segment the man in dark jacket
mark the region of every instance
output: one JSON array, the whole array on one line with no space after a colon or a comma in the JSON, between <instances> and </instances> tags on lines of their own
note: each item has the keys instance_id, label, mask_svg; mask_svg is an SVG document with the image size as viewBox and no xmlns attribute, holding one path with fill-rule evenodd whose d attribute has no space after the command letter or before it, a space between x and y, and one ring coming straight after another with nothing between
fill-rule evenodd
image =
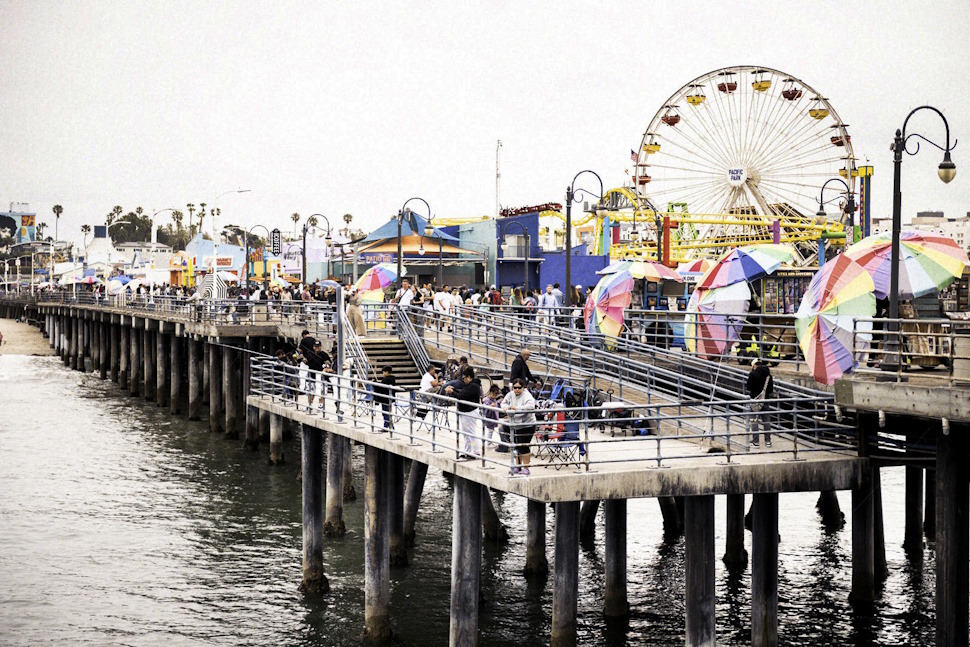
<instances>
[{"instance_id":1,"label":"man in dark jacket","mask_svg":"<svg viewBox=\"0 0 970 647\"><path fill-rule=\"evenodd\" d=\"M457 404L459 423L459 433L463 439L464 452L461 458L472 458L479 455L481 436L479 428L479 417L477 412L482 398L481 383L475 376L474 369L468 365L462 372L462 389L456 389L452 386L446 387L446 394L457 399Z\"/></svg>"},{"instance_id":2,"label":"man in dark jacket","mask_svg":"<svg viewBox=\"0 0 970 647\"><path fill-rule=\"evenodd\" d=\"M392 374L392 370L390 366L385 366L382 370L382 378L379 385L375 385L373 388L375 402L381 405L383 415L384 425L383 431L390 431L392 422L391 411L395 388L396 379Z\"/></svg>"},{"instance_id":3,"label":"man in dark jacket","mask_svg":"<svg viewBox=\"0 0 970 647\"><path fill-rule=\"evenodd\" d=\"M762 430L766 446L771 447L771 436L768 432L769 428L769 414L762 412L764 405L764 400L773 397L773 378L767 363L763 360L755 360L753 369L748 376L746 384L747 393L752 400L751 408L752 412L750 419L753 439L751 444L755 447L759 447L759 432Z\"/></svg>"},{"instance_id":4,"label":"man in dark jacket","mask_svg":"<svg viewBox=\"0 0 970 647\"><path fill-rule=\"evenodd\" d=\"M527 349L522 349L519 354L515 357L511 366L510 384L517 378L523 379L527 385L535 381L527 363L531 352Z\"/></svg>"}]
</instances>

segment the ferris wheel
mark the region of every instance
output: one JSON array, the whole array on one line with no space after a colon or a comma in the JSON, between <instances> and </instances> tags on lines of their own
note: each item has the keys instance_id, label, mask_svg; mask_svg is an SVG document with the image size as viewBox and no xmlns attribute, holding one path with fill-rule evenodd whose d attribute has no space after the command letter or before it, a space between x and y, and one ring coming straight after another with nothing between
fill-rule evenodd
<instances>
[{"instance_id":1,"label":"ferris wheel","mask_svg":"<svg viewBox=\"0 0 970 647\"><path fill-rule=\"evenodd\" d=\"M854 191L855 160L847 128L828 99L800 79L776 70L752 66L737 66L716 70L694 79L672 95L652 118L636 153L634 179L637 195L661 209L674 203L693 214L759 214L783 218L813 218L818 210L821 187L829 178L842 177L850 191Z\"/></svg>"}]
</instances>

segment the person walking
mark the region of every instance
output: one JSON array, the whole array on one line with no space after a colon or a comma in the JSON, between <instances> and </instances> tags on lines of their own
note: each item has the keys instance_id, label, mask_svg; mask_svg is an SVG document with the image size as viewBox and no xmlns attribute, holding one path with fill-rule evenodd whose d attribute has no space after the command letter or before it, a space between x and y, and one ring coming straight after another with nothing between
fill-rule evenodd
<instances>
[{"instance_id":1,"label":"person walking","mask_svg":"<svg viewBox=\"0 0 970 647\"><path fill-rule=\"evenodd\" d=\"M515 463L510 470L510 476L528 476L531 457L530 445L535 432L536 417L534 413L536 406L535 400L526 387L525 381L521 378L517 378L512 381L512 390L506 394L501 403L501 409L508 417L508 423L513 450L515 454Z\"/></svg>"},{"instance_id":2,"label":"person walking","mask_svg":"<svg viewBox=\"0 0 970 647\"><path fill-rule=\"evenodd\" d=\"M763 433L766 448L772 446L771 437L769 433L769 414L764 412L764 400L771 398L773 394L773 380L766 360L754 360L752 371L748 375L746 385L748 395L752 399L751 408L750 424L752 433L752 446L759 447L759 431Z\"/></svg>"},{"instance_id":3,"label":"person walking","mask_svg":"<svg viewBox=\"0 0 970 647\"><path fill-rule=\"evenodd\" d=\"M528 349L521 349L519 354L515 357L510 368L510 383L514 383L515 379L522 379L526 385L536 381L527 363L531 353Z\"/></svg>"},{"instance_id":4,"label":"person walking","mask_svg":"<svg viewBox=\"0 0 970 647\"><path fill-rule=\"evenodd\" d=\"M555 323L554 319L557 308L557 304L552 284L547 284L545 292L538 298L538 307L540 323L551 324Z\"/></svg>"}]
</instances>

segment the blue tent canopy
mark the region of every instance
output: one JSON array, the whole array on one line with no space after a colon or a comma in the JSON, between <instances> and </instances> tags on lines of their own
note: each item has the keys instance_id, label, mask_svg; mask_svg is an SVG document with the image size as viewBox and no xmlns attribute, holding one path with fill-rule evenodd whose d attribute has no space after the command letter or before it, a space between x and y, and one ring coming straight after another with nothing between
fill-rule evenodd
<instances>
[{"instance_id":1,"label":"blue tent canopy","mask_svg":"<svg viewBox=\"0 0 970 647\"><path fill-rule=\"evenodd\" d=\"M390 238L397 238L397 218L395 217L369 234L362 242L373 242ZM424 230L428 220L412 212L413 223L406 217L401 224L401 236L407 236L415 234L420 236L424 236ZM434 234L428 238L439 239L455 243L459 242L458 238L448 234L437 228L434 228ZM412 224L417 226L417 232L412 226Z\"/></svg>"}]
</instances>

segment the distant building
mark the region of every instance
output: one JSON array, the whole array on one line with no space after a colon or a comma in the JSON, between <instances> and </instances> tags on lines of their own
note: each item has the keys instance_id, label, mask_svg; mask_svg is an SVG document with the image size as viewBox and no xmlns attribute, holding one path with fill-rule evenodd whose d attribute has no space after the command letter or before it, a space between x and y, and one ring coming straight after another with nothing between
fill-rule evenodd
<instances>
[{"instance_id":1,"label":"distant building","mask_svg":"<svg viewBox=\"0 0 970 647\"><path fill-rule=\"evenodd\" d=\"M0 212L0 229L14 238L14 245L36 241L36 213L30 210L29 205L22 203L10 203L9 211Z\"/></svg>"},{"instance_id":2,"label":"distant building","mask_svg":"<svg viewBox=\"0 0 970 647\"><path fill-rule=\"evenodd\" d=\"M933 211L926 211L917 213L910 223L903 223L903 228L936 233L951 238L963 249L967 249L970 244L970 213L963 217L957 218L946 218L943 212ZM892 218L881 218L872 220L872 233L888 233L892 231Z\"/></svg>"}]
</instances>

